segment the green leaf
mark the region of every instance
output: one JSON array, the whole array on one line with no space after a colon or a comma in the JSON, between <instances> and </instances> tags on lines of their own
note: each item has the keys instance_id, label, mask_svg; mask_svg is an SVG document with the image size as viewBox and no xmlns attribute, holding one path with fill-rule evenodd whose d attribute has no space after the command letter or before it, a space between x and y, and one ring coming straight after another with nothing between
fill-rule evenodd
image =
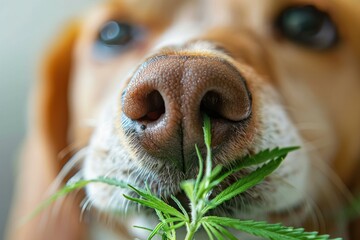
<instances>
[{"instance_id":1,"label":"green leaf","mask_svg":"<svg viewBox=\"0 0 360 240\"><path fill-rule=\"evenodd\" d=\"M181 189L185 192L185 194L191 201L192 203L194 199L194 191L195 181L194 179L190 179L188 180L182 181L180 185Z\"/></svg>"},{"instance_id":2,"label":"green leaf","mask_svg":"<svg viewBox=\"0 0 360 240\"><path fill-rule=\"evenodd\" d=\"M76 182L69 184L66 185L47 199L40 204L35 210L28 215L23 218L20 222L20 225L24 224L44 210L47 206L48 207L57 200L61 197L63 197L76 190L84 188L87 185L91 183L101 182L102 183L108 183L106 179L98 178L100 179L84 180L80 180ZM118 183L119 187L123 187L123 185Z\"/></svg>"},{"instance_id":3,"label":"green leaf","mask_svg":"<svg viewBox=\"0 0 360 240\"><path fill-rule=\"evenodd\" d=\"M165 218L161 221L164 223L168 223L166 224L171 223L180 222L184 222L184 220L180 218L174 217L163 217Z\"/></svg>"},{"instance_id":4,"label":"green leaf","mask_svg":"<svg viewBox=\"0 0 360 240\"><path fill-rule=\"evenodd\" d=\"M164 221L165 219L165 217L164 217L162 212L156 209L155 210L155 211L160 221Z\"/></svg>"},{"instance_id":5,"label":"green leaf","mask_svg":"<svg viewBox=\"0 0 360 240\"><path fill-rule=\"evenodd\" d=\"M203 126L204 137L205 145L210 147L211 145L211 124L209 116L208 117L205 113L204 116L204 128Z\"/></svg>"},{"instance_id":6,"label":"green leaf","mask_svg":"<svg viewBox=\"0 0 360 240\"><path fill-rule=\"evenodd\" d=\"M158 205L158 204L153 202L153 201L146 200L138 198L134 198L127 195L123 195L125 198L131 201L133 201L144 206L158 210L161 212L169 212L168 208L166 206L165 209L162 205Z\"/></svg>"},{"instance_id":7,"label":"green leaf","mask_svg":"<svg viewBox=\"0 0 360 240\"><path fill-rule=\"evenodd\" d=\"M320 235L316 232L306 232L301 228L286 227L279 224L271 224L264 222L258 222L251 220L242 220L229 218L225 217L209 216L210 217L204 217L202 221L219 225L232 228L257 236L269 239L278 240L304 240L308 239L319 240L324 240L329 239L329 235Z\"/></svg>"},{"instance_id":8,"label":"green leaf","mask_svg":"<svg viewBox=\"0 0 360 240\"><path fill-rule=\"evenodd\" d=\"M156 234L162 235L158 233L160 232L159 231L163 228L164 224L163 222L160 222L152 231L148 237L147 240L151 240Z\"/></svg>"},{"instance_id":9,"label":"green leaf","mask_svg":"<svg viewBox=\"0 0 360 240\"><path fill-rule=\"evenodd\" d=\"M204 226L205 224L208 228L216 238L218 240L225 240L225 239L218 230L211 225L206 223L207 222L204 222Z\"/></svg>"},{"instance_id":10,"label":"green leaf","mask_svg":"<svg viewBox=\"0 0 360 240\"><path fill-rule=\"evenodd\" d=\"M203 181L200 184L199 190L196 196L198 197L196 198L202 198L200 197L207 194L205 193L209 193L214 187L218 185L221 181L220 180L219 182L217 177L221 172L223 168L223 166L221 165L217 165L211 172L209 176Z\"/></svg>"},{"instance_id":11,"label":"green leaf","mask_svg":"<svg viewBox=\"0 0 360 240\"><path fill-rule=\"evenodd\" d=\"M219 164L220 165L218 165L212 169L211 174L209 176L210 181L213 181L211 180L216 179L223 169L223 166Z\"/></svg>"},{"instance_id":12,"label":"green leaf","mask_svg":"<svg viewBox=\"0 0 360 240\"><path fill-rule=\"evenodd\" d=\"M164 239L173 239L171 236L177 234L171 229L173 226L173 222L181 221L181 219L174 217L176 218L171 217L169 214L163 213L160 211L156 209L155 210L155 211L160 221L164 224L162 227L163 232L162 237Z\"/></svg>"},{"instance_id":13,"label":"green leaf","mask_svg":"<svg viewBox=\"0 0 360 240\"><path fill-rule=\"evenodd\" d=\"M255 170L248 175L240 179L236 182L228 187L220 193L213 199L209 202L212 204L208 206L204 209L204 213L205 212L216 207L226 201L236 196L254 186L260 182L275 170L276 170L283 160L283 157L279 157L274 159L260 167Z\"/></svg>"},{"instance_id":14,"label":"green leaf","mask_svg":"<svg viewBox=\"0 0 360 240\"><path fill-rule=\"evenodd\" d=\"M196 194L196 198L200 199L203 198L209 194L213 189L213 188L217 186L220 181L219 182L216 178L218 174L220 174L222 169L222 165L217 165L211 172L209 176L208 176L202 181L200 183L199 189L197 193ZM216 180L211 180L215 178ZM206 200L205 198L204 200Z\"/></svg>"},{"instance_id":15,"label":"green leaf","mask_svg":"<svg viewBox=\"0 0 360 240\"><path fill-rule=\"evenodd\" d=\"M203 167L204 169L203 163L203 159L201 155L200 151L197 145L195 145L195 147L198 159L199 165L199 170L198 175L197 175L195 184L194 189L194 194L197 194L199 187L201 181L203 177ZM190 197L189 199L191 200Z\"/></svg>"},{"instance_id":16,"label":"green leaf","mask_svg":"<svg viewBox=\"0 0 360 240\"><path fill-rule=\"evenodd\" d=\"M182 212L185 217L186 217L187 221L189 221L189 216L187 212L180 202L175 196L171 195L171 197L173 200L177 205Z\"/></svg>"},{"instance_id":17,"label":"green leaf","mask_svg":"<svg viewBox=\"0 0 360 240\"><path fill-rule=\"evenodd\" d=\"M138 189L130 185L129 186L130 188L142 197L145 199L143 199L130 197L130 196L125 195L123 196L129 200L133 201L145 206L158 210L162 212L170 215L175 216L181 219L186 220L186 217L181 213L173 207L166 203L162 200L153 195L150 194L144 191L145 190Z\"/></svg>"},{"instance_id":18,"label":"green leaf","mask_svg":"<svg viewBox=\"0 0 360 240\"><path fill-rule=\"evenodd\" d=\"M232 240L237 240L237 239L230 231L218 224L211 222L207 222L208 224L213 226L218 230L225 236L229 239Z\"/></svg>"},{"instance_id":19,"label":"green leaf","mask_svg":"<svg viewBox=\"0 0 360 240\"><path fill-rule=\"evenodd\" d=\"M292 146L294 147L276 148L269 150L269 149L258 152L256 155L250 155L240 160L242 162L242 167L248 167L253 165L257 165L265 162L265 161L283 156L285 156L289 153L293 151L297 150L300 148L297 146ZM235 168L234 171L238 171Z\"/></svg>"},{"instance_id":20,"label":"green leaf","mask_svg":"<svg viewBox=\"0 0 360 240\"><path fill-rule=\"evenodd\" d=\"M204 133L204 139L207 151L206 160L205 178L207 178L209 176L210 176L212 168L212 160L211 141L211 124L210 119L205 113L204 118L204 125L203 129ZM208 183L206 180L205 188L206 186L207 188Z\"/></svg>"},{"instance_id":21,"label":"green leaf","mask_svg":"<svg viewBox=\"0 0 360 240\"><path fill-rule=\"evenodd\" d=\"M180 222L170 227L164 227L164 231L166 231L175 230L180 228L186 224L185 222Z\"/></svg>"},{"instance_id":22,"label":"green leaf","mask_svg":"<svg viewBox=\"0 0 360 240\"><path fill-rule=\"evenodd\" d=\"M300 148L298 147L288 147L284 148L275 148L271 150L267 149L267 150L260 151L260 152L254 155L250 155L246 156L243 158L235 161L235 163L233 167L222 175L215 181L219 182L222 182L224 179L233 174L240 171L241 169L255 165L258 165L264 163L269 160L281 157L285 158L287 154Z\"/></svg>"},{"instance_id":23,"label":"green leaf","mask_svg":"<svg viewBox=\"0 0 360 240\"><path fill-rule=\"evenodd\" d=\"M92 180L89 181L95 182L99 182L114 186L125 189L129 189L129 187L128 183L113 178L109 178L101 177L100 178Z\"/></svg>"},{"instance_id":24,"label":"green leaf","mask_svg":"<svg viewBox=\"0 0 360 240\"><path fill-rule=\"evenodd\" d=\"M133 227L138 229L145 230L151 232L154 230L150 228L148 228L141 226L134 225Z\"/></svg>"},{"instance_id":25,"label":"green leaf","mask_svg":"<svg viewBox=\"0 0 360 240\"><path fill-rule=\"evenodd\" d=\"M202 226L206 232L210 240L214 240L213 234L206 223L204 222L203 221Z\"/></svg>"}]
</instances>

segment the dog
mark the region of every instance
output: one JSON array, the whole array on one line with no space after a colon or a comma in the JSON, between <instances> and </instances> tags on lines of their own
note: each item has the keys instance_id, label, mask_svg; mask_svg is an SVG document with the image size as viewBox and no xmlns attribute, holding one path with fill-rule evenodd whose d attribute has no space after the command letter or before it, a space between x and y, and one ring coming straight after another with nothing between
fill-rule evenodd
<instances>
[{"instance_id":1,"label":"dog","mask_svg":"<svg viewBox=\"0 0 360 240\"><path fill-rule=\"evenodd\" d=\"M44 60L40 79L33 92L33 111L21 161L17 191L7 239L129 239L146 237L146 232L134 229L133 225L154 226L154 214L139 210L121 196L129 191L100 184L90 184L85 189L85 195L70 196L48 208L23 225L16 224L20 218L33 211L43 199L52 183L66 180L69 174L81 179L91 179L103 176L115 178L141 187L146 180L153 192L163 199L169 199L171 194L181 197L179 182L197 175L198 165L194 147L196 143L205 154L202 131L203 113L207 114L211 120L213 163L229 166L239 157L280 146L301 146L300 150L290 154L278 169L263 182L247 192L224 204L219 212L228 216L276 222L331 234L346 239L359 239L358 223L340 215L359 190L360 138L360 30L360 4L353 0L284 0L278 1L256 0L155 0L149 1L131 0L115 0L95 7L81 17L70 22L65 30L58 35ZM233 181L242 177L241 172Z\"/></svg>"}]
</instances>

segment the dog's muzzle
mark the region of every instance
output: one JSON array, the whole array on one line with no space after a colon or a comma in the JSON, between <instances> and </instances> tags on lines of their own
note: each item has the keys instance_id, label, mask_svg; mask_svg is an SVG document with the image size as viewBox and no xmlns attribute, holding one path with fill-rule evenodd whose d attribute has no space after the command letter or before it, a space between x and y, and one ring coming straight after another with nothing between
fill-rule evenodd
<instances>
[{"instance_id":1,"label":"dog's muzzle","mask_svg":"<svg viewBox=\"0 0 360 240\"><path fill-rule=\"evenodd\" d=\"M147 154L158 159L167 159L182 170L187 171L186 166L191 166L185 162L194 160L195 144L203 146L203 136L202 127L204 114L210 115L212 126L212 146L215 150L225 144L230 137L235 128L242 127L251 116L252 103L251 96L246 84L245 80L237 69L224 59L206 56L184 55L165 55L153 57L142 64L132 77L128 86L123 94L122 105L123 118L131 122L130 126L139 145Z\"/></svg>"}]
</instances>

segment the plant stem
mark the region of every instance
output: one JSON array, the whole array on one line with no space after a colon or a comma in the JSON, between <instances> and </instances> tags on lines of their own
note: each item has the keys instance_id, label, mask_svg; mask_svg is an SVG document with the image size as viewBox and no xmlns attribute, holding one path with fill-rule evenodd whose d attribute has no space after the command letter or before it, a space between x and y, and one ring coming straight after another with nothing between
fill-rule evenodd
<instances>
[{"instance_id":1,"label":"plant stem","mask_svg":"<svg viewBox=\"0 0 360 240\"><path fill-rule=\"evenodd\" d=\"M191 222L189 226L188 224L187 233L184 240L192 240L194 237L196 230L197 232L198 226L198 221L194 222Z\"/></svg>"}]
</instances>

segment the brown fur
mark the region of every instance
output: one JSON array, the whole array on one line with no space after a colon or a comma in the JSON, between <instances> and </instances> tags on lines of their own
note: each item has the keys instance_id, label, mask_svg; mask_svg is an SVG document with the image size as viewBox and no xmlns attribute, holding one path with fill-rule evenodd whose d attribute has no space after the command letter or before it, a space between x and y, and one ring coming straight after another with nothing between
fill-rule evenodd
<instances>
[{"instance_id":1,"label":"brown fur","mask_svg":"<svg viewBox=\"0 0 360 240\"><path fill-rule=\"evenodd\" d=\"M10 224L8 239L37 239L87 239L86 224L78 223L80 212L78 200L65 201L63 208L71 210L61 211L55 218L49 209L19 228L17 223L20 218L29 213L46 197L45 193L69 157L59 160L59 153L70 146L84 146L88 141L93 129L89 127L83 127L80 119L90 118L102 95L101 94L112 88L113 84L110 79L117 68L123 65L122 73L128 73L127 67L136 66L174 19L174 15L181 1L166 1L156 0L156 5L141 1L114 1L94 9L80 21L72 22L50 50L44 61L41 78L35 90L34 101L35 115L32 119L21 162L16 199ZM219 26L194 39L214 41L225 47L240 64L255 67L256 75L265 76L262 81L270 82L281 94L290 108L289 112L297 124L316 121L325 116L336 136L326 149L319 148L317 154L328 156L328 147L334 150L334 157L328 157L326 164L331 168L330 172L347 187L354 194L359 191L360 181L358 170L360 166L360 110L358 104L360 100L360 43L360 31L357 30L360 25L360 7L357 2L349 0L335 0L330 3L316 0L296 1L302 4L314 3L321 9L329 11L334 20L338 24L342 43L336 48L324 53L319 53L293 45L280 37L270 29L254 32L256 26L246 17L249 4L258 4L265 14L271 15L277 13L273 8L287 4L288 1L280 1L275 4L260 2L213 1L218 10L228 4L232 6L232 10L239 13L236 22L230 26ZM146 42L136 50L129 52L107 64L92 60L89 51L94 37L94 31L109 15L144 25L152 30ZM104 81L104 86L99 86L99 82L89 82L86 91L81 88L85 86L77 75L86 68L94 79ZM302 131L304 138L310 142L322 138L329 138L329 132ZM360 239L358 221L351 224L351 239ZM45 216L46 226L44 231L36 231ZM330 200L326 196L317 204L326 206ZM324 219L330 226L333 219ZM320 108L325 113L318 118ZM310 95L303 94L302 90L311 92ZM117 227L123 234L127 230ZM252 75L250 70L244 75ZM122 88L128 83L123 81ZM313 102L313 93L317 102ZM77 94L81 94L75 102Z\"/></svg>"}]
</instances>

